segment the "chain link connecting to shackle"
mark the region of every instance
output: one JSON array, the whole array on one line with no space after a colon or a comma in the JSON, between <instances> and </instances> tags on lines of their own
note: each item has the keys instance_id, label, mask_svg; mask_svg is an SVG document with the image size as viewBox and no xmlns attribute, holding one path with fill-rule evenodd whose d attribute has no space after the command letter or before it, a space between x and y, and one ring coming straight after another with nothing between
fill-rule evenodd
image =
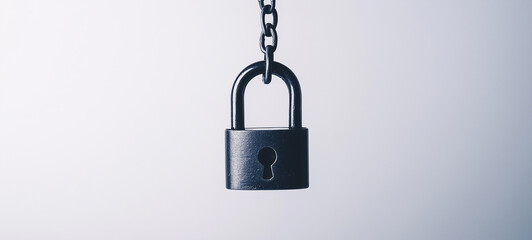
<instances>
[{"instance_id":1,"label":"chain link connecting to shackle","mask_svg":"<svg viewBox=\"0 0 532 240\"><path fill-rule=\"evenodd\" d=\"M268 84L271 82L272 74L271 68L273 64L274 60L274 53L277 47L278 36L277 35L276 29L278 22L278 17L277 12L275 8L275 0L271 0L270 4L265 5L264 0L258 0L261 11L261 17L262 31L259 42L261 51L264 53L265 68L265 72L263 75L263 83ZM266 15L272 15L272 22L266 22ZM266 37L271 37L271 44L266 45L265 43Z\"/></svg>"}]
</instances>

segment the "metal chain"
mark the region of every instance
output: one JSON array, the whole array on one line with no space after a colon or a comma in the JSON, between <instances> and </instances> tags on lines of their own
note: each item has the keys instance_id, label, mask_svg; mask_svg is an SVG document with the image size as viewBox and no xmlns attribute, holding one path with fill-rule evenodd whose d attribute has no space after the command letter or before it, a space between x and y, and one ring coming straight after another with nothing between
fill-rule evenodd
<instances>
[{"instance_id":1,"label":"metal chain","mask_svg":"<svg viewBox=\"0 0 532 240\"><path fill-rule=\"evenodd\" d=\"M272 74L271 70L274 60L274 53L277 47L278 38L277 34L276 29L278 22L278 17L277 12L275 8L275 0L270 0L271 3L265 5L264 0L258 0L261 11L261 17L262 31L260 35L259 44L261 50L264 54L265 68L265 72L263 75L263 82L268 85L271 81ZM272 23L266 22L266 15L272 14ZM271 37L271 44L266 45L265 43L266 37Z\"/></svg>"}]
</instances>

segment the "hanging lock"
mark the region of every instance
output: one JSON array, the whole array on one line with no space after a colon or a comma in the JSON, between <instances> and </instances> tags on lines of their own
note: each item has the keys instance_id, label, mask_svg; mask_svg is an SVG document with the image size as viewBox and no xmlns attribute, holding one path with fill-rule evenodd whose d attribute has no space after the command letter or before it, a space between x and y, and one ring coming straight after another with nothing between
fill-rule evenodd
<instances>
[{"instance_id":1,"label":"hanging lock","mask_svg":"<svg viewBox=\"0 0 532 240\"><path fill-rule=\"evenodd\" d=\"M231 129L225 130L226 152L226 188L240 190L272 190L308 188L309 184L308 175L308 129L302 126L302 112L301 91L299 83L294 73L287 67L277 62L273 62L270 67L272 74L281 78L288 88L290 109L289 114L289 128L245 128L244 117L244 94L247 84L255 77L264 73L266 64L263 60L250 65L239 74L234 83L232 91L231 104Z\"/></svg>"}]
</instances>

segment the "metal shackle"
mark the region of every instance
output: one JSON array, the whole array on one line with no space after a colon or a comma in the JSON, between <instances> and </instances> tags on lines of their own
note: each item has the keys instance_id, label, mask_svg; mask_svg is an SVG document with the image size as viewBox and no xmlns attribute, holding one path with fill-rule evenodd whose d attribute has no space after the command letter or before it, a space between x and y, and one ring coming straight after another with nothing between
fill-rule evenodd
<instances>
[{"instance_id":1,"label":"metal shackle","mask_svg":"<svg viewBox=\"0 0 532 240\"><path fill-rule=\"evenodd\" d=\"M244 111L244 94L247 84L256 76L264 74L265 70L265 61L259 61L248 66L238 75L233 85L231 96L231 130L245 130ZM293 129L302 127L302 111L301 90L299 82L296 76L289 68L282 64L274 61L271 67L272 74L277 76L283 80L288 88L289 94L289 128Z\"/></svg>"}]
</instances>

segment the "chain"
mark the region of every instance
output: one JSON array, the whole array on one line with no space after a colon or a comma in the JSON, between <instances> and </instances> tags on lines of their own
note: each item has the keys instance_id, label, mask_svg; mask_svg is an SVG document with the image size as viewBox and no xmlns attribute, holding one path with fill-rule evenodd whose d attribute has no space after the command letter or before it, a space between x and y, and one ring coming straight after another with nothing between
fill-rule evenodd
<instances>
[{"instance_id":1,"label":"chain","mask_svg":"<svg viewBox=\"0 0 532 240\"><path fill-rule=\"evenodd\" d=\"M278 36L277 35L276 29L278 22L278 17L277 12L275 8L275 0L270 0L272 3L265 5L263 0L258 0L261 11L261 17L262 31L260 37L259 43L261 51L264 53L265 68L265 72L263 75L263 82L266 84L270 84L272 75L271 70L274 60L274 53L277 47ZM272 22L266 22L266 15L272 14ZM265 43L266 37L271 37L271 44L266 45Z\"/></svg>"}]
</instances>

